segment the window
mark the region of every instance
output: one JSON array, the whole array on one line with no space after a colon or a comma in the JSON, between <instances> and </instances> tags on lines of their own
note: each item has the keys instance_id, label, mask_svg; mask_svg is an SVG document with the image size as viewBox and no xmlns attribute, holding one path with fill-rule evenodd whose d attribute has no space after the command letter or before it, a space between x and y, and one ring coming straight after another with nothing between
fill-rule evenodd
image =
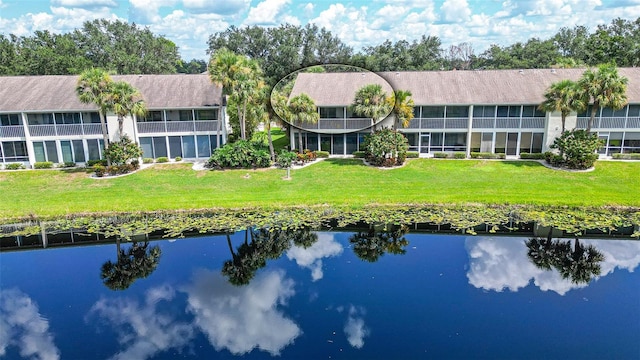
<instances>
[{"instance_id":1,"label":"window","mask_svg":"<svg viewBox=\"0 0 640 360\"><path fill-rule=\"evenodd\" d=\"M56 143L55 141L45 141L45 145L47 156L47 161L54 162L52 163L57 163L59 162Z\"/></svg>"},{"instance_id":2,"label":"window","mask_svg":"<svg viewBox=\"0 0 640 360\"><path fill-rule=\"evenodd\" d=\"M333 134L333 149L332 154L336 154L340 155L344 154L344 137L342 134L338 135Z\"/></svg>"},{"instance_id":3,"label":"window","mask_svg":"<svg viewBox=\"0 0 640 360\"><path fill-rule=\"evenodd\" d=\"M628 117L640 117L640 105L629 105Z\"/></svg>"},{"instance_id":4,"label":"window","mask_svg":"<svg viewBox=\"0 0 640 360\"><path fill-rule=\"evenodd\" d=\"M355 150L356 152L358 147L357 140L358 142L357 135L358 134L347 134L345 135L346 139L346 154L352 154Z\"/></svg>"},{"instance_id":5,"label":"window","mask_svg":"<svg viewBox=\"0 0 640 360\"><path fill-rule=\"evenodd\" d=\"M98 112L84 112L86 113L82 113L82 122L86 124L93 123L100 123L100 116Z\"/></svg>"},{"instance_id":6,"label":"window","mask_svg":"<svg viewBox=\"0 0 640 360\"><path fill-rule=\"evenodd\" d=\"M193 136L182 136L182 142L184 158L196 158L196 156L195 141Z\"/></svg>"},{"instance_id":7,"label":"window","mask_svg":"<svg viewBox=\"0 0 640 360\"><path fill-rule=\"evenodd\" d=\"M199 135L195 138L197 138L197 156L200 157L210 157L211 155L211 149L209 141L209 136L205 135Z\"/></svg>"},{"instance_id":8,"label":"window","mask_svg":"<svg viewBox=\"0 0 640 360\"><path fill-rule=\"evenodd\" d=\"M196 110L196 120L217 120L218 118L218 109L203 109L199 110Z\"/></svg>"},{"instance_id":9,"label":"window","mask_svg":"<svg viewBox=\"0 0 640 360\"><path fill-rule=\"evenodd\" d=\"M169 156L172 158L179 157L177 156L182 157L182 152L181 137L179 136L170 136L169 139Z\"/></svg>"},{"instance_id":10,"label":"window","mask_svg":"<svg viewBox=\"0 0 640 360\"><path fill-rule=\"evenodd\" d=\"M532 136L532 142L531 153L542 153L543 141L544 134L542 133L533 133Z\"/></svg>"},{"instance_id":11,"label":"window","mask_svg":"<svg viewBox=\"0 0 640 360\"><path fill-rule=\"evenodd\" d=\"M509 106L509 117L514 117L519 118L521 114L521 106Z\"/></svg>"},{"instance_id":12,"label":"window","mask_svg":"<svg viewBox=\"0 0 640 360\"><path fill-rule=\"evenodd\" d=\"M444 113L445 107L443 106L423 106L422 109L422 117L425 118L444 118Z\"/></svg>"},{"instance_id":13,"label":"window","mask_svg":"<svg viewBox=\"0 0 640 360\"><path fill-rule=\"evenodd\" d=\"M193 119L193 111L191 110L179 110L179 120L182 121L192 121Z\"/></svg>"},{"instance_id":14,"label":"window","mask_svg":"<svg viewBox=\"0 0 640 360\"><path fill-rule=\"evenodd\" d=\"M468 118L469 110L470 109L466 106L447 106L446 109L446 117L449 118Z\"/></svg>"},{"instance_id":15,"label":"window","mask_svg":"<svg viewBox=\"0 0 640 360\"><path fill-rule=\"evenodd\" d=\"M164 137L152 137L153 141L154 155L155 158L162 157L167 157L168 155L166 144L166 138Z\"/></svg>"},{"instance_id":16,"label":"window","mask_svg":"<svg viewBox=\"0 0 640 360\"><path fill-rule=\"evenodd\" d=\"M497 117L507 117L509 113L509 107L507 106L498 106L497 109Z\"/></svg>"},{"instance_id":17,"label":"window","mask_svg":"<svg viewBox=\"0 0 640 360\"><path fill-rule=\"evenodd\" d=\"M56 124L80 124L81 122L80 117L80 113L55 113L54 115Z\"/></svg>"},{"instance_id":18,"label":"window","mask_svg":"<svg viewBox=\"0 0 640 360\"><path fill-rule=\"evenodd\" d=\"M343 118L344 116L344 108L332 107L320 107L319 110L320 114L320 118L325 118L329 119L336 118ZM358 117L360 117L359 114Z\"/></svg>"},{"instance_id":19,"label":"window","mask_svg":"<svg viewBox=\"0 0 640 360\"><path fill-rule=\"evenodd\" d=\"M87 142L87 146L88 150L89 160L97 160L101 159L103 148L103 142L102 140L94 139L88 139Z\"/></svg>"},{"instance_id":20,"label":"window","mask_svg":"<svg viewBox=\"0 0 640 360\"><path fill-rule=\"evenodd\" d=\"M495 117L496 107L494 106L474 106L473 115L474 117L479 118L484 117L489 118L493 118Z\"/></svg>"},{"instance_id":21,"label":"window","mask_svg":"<svg viewBox=\"0 0 640 360\"><path fill-rule=\"evenodd\" d=\"M4 162L17 161L28 161L28 158L26 146L26 141L16 141L14 142L1 142L2 151L4 156Z\"/></svg>"},{"instance_id":22,"label":"window","mask_svg":"<svg viewBox=\"0 0 640 360\"><path fill-rule=\"evenodd\" d=\"M10 126L21 125L22 123L20 114L0 114L0 125L5 126Z\"/></svg>"},{"instance_id":23,"label":"window","mask_svg":"<svg viewBox=\"0 0 640 360\"><path fill-rule=\"evenodd\" d=\"M36 162L42 162L49 161L54 163L58 163L58 157L56 143L55 141L47 141L43 142L33 142L34 152Z\"/></svg>"},{"instance_id":24,"label":"window","mask_svg":"<svg viewBox=\"0 0 640 360\"><path fill-rule=\"evenodd\" d=\"M147 122L161 121L163 120L162 111L148 111L142 120L142 121Z\"/></svg>"},{"instance_id":25,"label":"window","mask_svg":"<svg viewBox=\"0 0 640 360\"><path fill-rule=\"evenodd\" d=\"M520 134L520 153L531 153L532 132L524 132Z\"/></svg>"},{"instance_id":26,"label":"window","mask_svg":"<svg viewBox=\"0 0 640 360\"><path fill-rule=\"evenodd\" d=\"M444 133L444 151L466 151L466 133Z\"/></svg>"},{"instance_id":27,"label":"window","mask_svg":"<svg viewBox=\"0 0 640 360\"><path fill-rule=\"evenodd\" d=\"M54 119L51 113L33 113L27 115L29 125L43 125L54 124Z\"/></svg>"},{"instance_id":28,"label":"window","mask_svg":"<svg viewBox=\"0 0 640 360\"><path fill-rule=\"evenodd\" d=\"M421 111L420 113L421 107L419 106L414 106L413 110L413 114L414 118L420 118L421 116Z\"/></svg>"},{"instance_id":29,"label":"window","mask_svg":"<svg viewBox=\"0 0 640 360\"><path fill-rule=\"evenodd\" d=\"M82 140L73 140L72 142L74 154L75 162L85 162L85 158L83 142Z\"/></svg>"},{"instance_id":30,"label":"window","mask_svg":"<svg viewBox=\"0 0 640 360\"><path fill-rule=\"evenodd\" d=\"M60 143L62 155L62 162L74 162L73 153L71 142L72 141L61 141Z\"/></svg>"}]
</instances>

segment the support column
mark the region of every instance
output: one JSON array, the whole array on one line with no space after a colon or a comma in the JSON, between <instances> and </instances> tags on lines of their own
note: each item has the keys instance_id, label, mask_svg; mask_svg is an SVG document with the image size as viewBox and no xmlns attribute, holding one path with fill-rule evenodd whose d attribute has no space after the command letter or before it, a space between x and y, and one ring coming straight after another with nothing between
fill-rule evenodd
<instances>
[{"instance_id":1,"label":"support column","mask_svg":"<svg viewBox=\"0 0 640 360\"><path fill-rule=\"evenodd\" d=\"M466 156L468 158L470 158L472 134L473 122L473 105L469 105L468 123L467 132Z\"/></svg>"},{"instance_id":2,"label":"support column","mask_svg":"<svg viewBox=\"0 0 640 360\"><path fill-rule=\"evenodd\" d=\"M25 140L29 162L29 166L33 167L34 163L36 162L35 153L28 126L28 119L27 114L23 112L21 115L24 132L25 136Z\"/></svg>"}]
</instances>

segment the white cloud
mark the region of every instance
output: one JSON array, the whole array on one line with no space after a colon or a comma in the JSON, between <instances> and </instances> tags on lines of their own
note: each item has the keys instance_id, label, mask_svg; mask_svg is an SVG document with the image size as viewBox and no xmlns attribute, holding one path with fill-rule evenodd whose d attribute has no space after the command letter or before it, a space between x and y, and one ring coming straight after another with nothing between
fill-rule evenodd
<instances>
[{"instance_id":1,"label":"white cloud","mask_svg":"<svg viewBox=\"0 0 640 360\"><path fill-rule=\"evenodd\" d=\"M291 3L291 0L264 0L249 10L249 13L244 23L248 25L276 25L285 7Z\"/></svg>"},{"instance_id":2,"label":"white cloud","mask_svg":"<svg viewBox=\"0 0 640 360\"><path fill-rule=\"evenodd\" d=\"M312 16L313 13L315 8L313 3L307 3L304 7L304 14L308 17Z\"/></svg>"},{"instance_id":3,"label":"white cloud","mask_svg":"<svg viewBox=\"0 0 640 360\"><path fill-rule=\"evenodd\" d=\"M195 13L202 13L200 14L211 13L220 15L231 16L236 15L246 9L251 4L251 0L209 0L183 0L184 7L189 11Z\"/></svg>"},{"instance_id":4,"label":"white cloud","mask_svg":"<svg viewBox=\"0 0 640 360\"><path fill-rule=\"evenodd\" d=\"M445 0L443 4L440 9L442 10L444 16L444 20L448 22L463 22L468 20L471 14L471 10L468 5L467 0Z\"/></svg>"},{"instance_id":5,"label":"white cloud","mask_svg":"<svg viewBox=\"0 0 640 360\"><path fill-rule=\"evenodd\" d=\"M183 348L193 339L195 332L192 324L178 321L172 315L160 312L156 307L158 301L171 301L174 296L174 290L167 286L151 289L147 292L145 303L139 304L135 300L120 298L99 300L91 309L86 320L89 321L94 314L105 319L114 327L119 336L117 341L126 349L114 355L111 359L145 359L170 349L175 349L179 351Z\"/></svg>"},{"instance_id":6,"label":"white cloud","mask_svg":"<svg viewBox=\"0 0 640 360\"><path fill-rule=\"evenodd\" d=\"M194 314L196 324L206 335L216 350L226 349L235 355L245 354L257 348L276 356L286 346L292 343L301 333L300 327L278 310L294 293L294 281L285 278L283 272L272 272L260 273L247 286L237 287L228 283L219 272L201 270L194 273L193 282L185 290L188 295L188 311Z\"/></svg>"},{"instance_id":7,"label":"white cloud","mask_svg":"<svg viewBox=\"0 0 640 360\"><path fill-rule=\"evenodd\" d=\"M72 7L83 8L108 7L117 7L118 5L115 0L52 0L51 3L52 6Z\"/></svg>"},{"instance_id":8,"label":"white cloud","mask_svg":"<svg viewBox=\"0 0 640 360\"><path fill-rule=\"evenodd\" d=\"M53 338L49 331L49 325L48 321L40 315L37 305L29 296L17 289L10 289L6 290L0 290L0 357L5 356L7 347L14 346L19 348L20 357L46 360L60 359L60 352L54 343Z\"/></svg>"},{"instance_id":9,"label":"white cloud","mask_svg":"<svg viewBox=\"0 0 640 360\"><path fill-rule=\"evenodd\" d=\"M526 286L533 280L533 284L543 291L550 290L562 295L573 289L586 287L587 284L573 284L569 279L563 279L556 270L546 271L538 268L527 258L527 249L524 243L527 239L476 237L468 237L465 243L470 259L469 269L467 275L470 284L478 288L500 292L506 289L514 292ZM608 240L599 241L595 240L579 240L583 245L593 245L606 257L601 263L601 274L594 279L596 280L611 273L617 268L633 271L640 263L640 242Z\"/></svg>"},{"instance_id":10,"label":"white cloud","mask_svg":"<svg viewBox=\"0 0 640 360\"><path fill-rule=\"evenodd\" d=\"M359 349L364 346L364 338L370 334L370 330L365 326L364 320L362 316L364 312L362 309L354 308L356 307L352 306L350 308L348 317L344 327L344 331L347 337L349 344L353 347Z\"/></svg>"},{"instance_id":11,"label":"white cloud","mask_svg":"<svg viewBox=\"0 0 640 360\"><path fill-rule=\"evenodd\" d=\"M343 248L341 244L335 240L335 234L331 233L321 232L318 235L318 240L313 245L306 249L302 247L294 246L288 250L286 256L291 260L295 260L299 266L310 269L312 272L312 280L315 281L322 279L323 275L322 262L322 258L330 257L334 257L342 254Z\"/></svg>"}]
</instances>

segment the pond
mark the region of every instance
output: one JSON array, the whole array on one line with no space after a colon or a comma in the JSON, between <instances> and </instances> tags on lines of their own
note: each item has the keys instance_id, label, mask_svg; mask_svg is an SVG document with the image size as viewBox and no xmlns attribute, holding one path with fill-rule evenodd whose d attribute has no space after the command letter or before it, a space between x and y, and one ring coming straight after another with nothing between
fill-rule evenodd
<instances>
[{"instance_id":1,"label":"pond","mask_svg":"<svg viewBox=\"0 0 640 360\"><path fill-rule=\"evenodd\" d=\"M264 358L316 358L321 359L460 358L631 359L640 356L640 273L640 240L554 239L489 235L407 233L403 228L380 229L369 228L337 232L300 230L274 231L256 230L149 241L76 245L1 252L0 257L0 358L85 359Z\"/></svg>"}]
</instances>

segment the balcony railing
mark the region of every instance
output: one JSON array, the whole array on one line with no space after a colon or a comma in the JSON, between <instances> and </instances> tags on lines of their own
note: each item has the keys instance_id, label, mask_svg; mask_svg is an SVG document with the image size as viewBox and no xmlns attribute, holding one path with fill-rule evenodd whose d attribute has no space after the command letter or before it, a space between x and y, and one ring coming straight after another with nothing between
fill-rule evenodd
<instances>
[{"instance_id":1,"label":"balcony railing","mask_svg":"<svg viewBox=\"0 0 640 360\"><path fill-rule=\"evenodd\" d=\"M24 127L21 125L13 125L9 126L0 126L0 138L12 138L23 137L25 136Z\"/></svg>"},{"instance_id":2,"label":"balcony railing","mask_svg":"<svg viewBox=\"0 0 640 360\"><path fill-rule=\"evenodd\" d=\"M592 127L594 129L632 129L640 128L640 117L596 117L593 122ZM577 128L586 129L589 121L589 117L579 117L577 120Z\"/></svg>"},{"instance_id":3,"label":"balcony railing","mask_svg":"<svg viewBox=\"0 0 640 360\"><path fill-rule=\"evenodd\" d=\"M365 118L350 118L330 119L321 119L316 123L294 123L294 125L303 129L312 130L357 130L366 128L371 126L371 119Z\"/></svg>"},{"instance_id":4,"label":"balcony railing","mask_svg":"<svg viewBox=\"0 0 640 360\"><path fill-rule=\"evenodd\" d=\"M198 121L178 121L156 122L137 122L137 128L139 133L174 133L197 132L216 132L218 128L217 120L200 120Z\"/></svg>"},{"instance_id":5,"label":"balcony railing","mask_svg":"<svg viewBox=\"0 0 640 360\"><path fill-rule=\"evenodd\" d=\"M97 135L102 133L101 124L61 124L55 125L49 124L51 125L28 125L30 135L36 137L66 136L89 135Z\"/></svg>"},{"instance_id":6,"label":"balcony railing","mask_svg":"<svg viewBox=\"0 0 640 360\"><path fill-rule=\"evenodd\" d=\"M477 129L499 129L516 128L539 129L543 129L544 127L545 119L540 117L527 117L517 118L500 117L496 118L474 118L473 121L472 128Z\"/></svg>"}]
</instances>

